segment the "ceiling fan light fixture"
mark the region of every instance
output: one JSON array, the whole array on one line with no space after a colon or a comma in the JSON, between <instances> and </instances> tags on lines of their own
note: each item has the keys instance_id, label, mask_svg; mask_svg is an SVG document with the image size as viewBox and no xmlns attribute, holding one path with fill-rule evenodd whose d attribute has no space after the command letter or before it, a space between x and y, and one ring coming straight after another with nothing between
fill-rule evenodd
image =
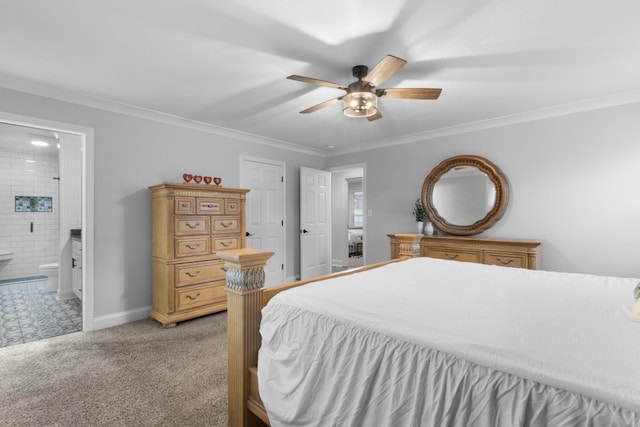
<instances>
[{"instance_id":1,"label":"ceiling fan light fixture","mask_svg":"<svg viewBox=\"0 0 640 427\"><path fill-rule=\"evenodd\" d=\"M352 68L352 74L357 80L346 86L323 80L297 75L289 75L287 79L296 80L304 83L344 90L346 94L323 102L301 111L302 114L308 114L336 104L343 100L343 114L348 117L357 118L367 118L370 123L383 117L378 108L378 98L384 98L433 100L438 98L443 89L437 88L379 88L380 84L386 81L405 65L407 61L392 55L387 55L370 71L366 65L357 65Z\"/></svg>"},{"instance_id":2,"label":"ceiling fan light fixture","mask_svg":"<svg viewBox=\"0 0 640 427\"><path fill-rule=\"evenodd\" d=\"M368 117L377 113L377 96L371 92L352 92L343 97L343 114L348 117L359 118Z\"/></svg>"}]
</instances>

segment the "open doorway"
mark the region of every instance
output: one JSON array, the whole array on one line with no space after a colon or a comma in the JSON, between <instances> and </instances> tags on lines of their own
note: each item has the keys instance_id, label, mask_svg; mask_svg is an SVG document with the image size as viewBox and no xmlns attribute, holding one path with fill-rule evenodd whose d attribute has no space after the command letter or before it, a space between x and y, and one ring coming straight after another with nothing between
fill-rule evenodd
<instances>
[{"instance_id":1,"label":"open doorway","mask_svg":"<svg viewBox=\"0 0 640 427\"><path fill-rule=\"evenodd\" d=\"M332 271L340 271L365 265L365 227L366 223L365 170L364 165L350 165L331 169L332 191Z\"/></svg>"},{"instance_id":2,"label":"open doorway","mask_svg":"<svg viewBox=\"0 0 640 427\"><path fill-rule=\"evenodd\" d=\"M93 175L87 170L92 156L92 129L0 112L0 149L4 165L11 165L11 174L3 174L1 185L7 188L8 197L2 201L3 225L12 228L11 239L3 239L1 250L6 253L0 262L0 288L21 301L20 307L26 308L29 313L20 314L29 325L19 324L17 328L21 336L6 336L1 346L23 343L81 330L93 330L93 273L92 258L93 222L91 184L88 179ZM33 140L42 142L43 147L34 147ZM18 319L18 312L12 317Z\"/></svg>"}]
</instances>

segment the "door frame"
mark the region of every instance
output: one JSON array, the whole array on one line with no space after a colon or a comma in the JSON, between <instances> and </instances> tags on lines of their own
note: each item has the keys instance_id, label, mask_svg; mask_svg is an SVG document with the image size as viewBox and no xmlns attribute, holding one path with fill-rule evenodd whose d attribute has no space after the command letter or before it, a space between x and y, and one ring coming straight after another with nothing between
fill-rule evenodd
<instances>
[{"instance_id":1,"label":"door frame","mask_svg":"<svg viewBox=\"0 0 640 427\"><path fill-rule=\"evenodd\" d=\"M288 224L286 214L286 199L287 193L286 162L275 160L240 154L239 159L239 183L244 182L245 174L246 172L243 167L243 161L249 161L267 164L280 167L283 179L283 193L281 211L282 209L282 218L284 222L282 243L283 259L283 283L287 283L291 281L287 275L288 260L287 247L287 240Z\"/></svg>"},{"instance_id":2,"label":"door frame","mask_svg":"<svg viewBox=\"0 0 640 427\"><path fill-rule=\"evenodd\" d=\"M93 331L95 327L94 320L94 310L95 306L94 293L94 128L80 126L73 124L42 119L30 116L26 116L0 111L0 122L9 124L65 133L79 136L82 141L82 247L83 254L82 285L83 296L82 307L82 319L83 331Z\"/></svg>"},{"instance_id":3,"label":"door frame","mask_svg":"<svg viewBox=\"0 0 640 427\"><path fill-rule=\"evenodd\" d=\"M367 265L367 244L368 240L367 235L367 219L369 215L368 206L367 186L366 173L366 163L354 163L356 164L351 164L332 167L328 169L332 176L332 182L333 180L333 173L347 170L356 169L362 169L362 189L364 197L363 211L364 211L363 219L362 238L365 243L363 245L363 265Z\"/></svg>"}]
</instances>

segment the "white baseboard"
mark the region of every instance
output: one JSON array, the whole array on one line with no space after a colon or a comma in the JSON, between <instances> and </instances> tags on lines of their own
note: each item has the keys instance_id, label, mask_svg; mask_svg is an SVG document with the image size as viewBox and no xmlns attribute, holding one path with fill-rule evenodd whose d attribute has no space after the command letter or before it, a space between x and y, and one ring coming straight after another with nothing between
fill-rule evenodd
<instances>
[{"instance_id":1,"label":"white baseboard","mask_svg":"<svg viewBox=\"0 0 640 427\"><path fill-rule=\"evenodd\" d=\"M93 326L94 326L93 330L97 330L119 325L148 318L152 306L145 307L136 309L97 317L94 318Z\"/></svg>"},{"instance_id":2,"label":"white baseboard","mask_svg":"<svg viewBox=\"0 0 640 427\"><path fill-rule=\"evenodd\" d=\"M67 300L74 299L77 297L76 296L72 290L59 290L56 296L57 300L62 301Z\"/></svg>"}]
</instances>

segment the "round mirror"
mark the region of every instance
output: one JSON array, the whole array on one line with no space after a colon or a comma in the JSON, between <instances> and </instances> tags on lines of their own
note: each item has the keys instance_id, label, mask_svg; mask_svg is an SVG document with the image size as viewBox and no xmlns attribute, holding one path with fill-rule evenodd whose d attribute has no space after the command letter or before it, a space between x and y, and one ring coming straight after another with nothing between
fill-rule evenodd
<instances>
[{"instance_id":1,"label":"round mirror","mask_svg":"<svg viewBox=\"0 0 640 427\"><path fill-rule=\"evenodd\" d=\"M435 167L425 180L422 189L422 202L429 218L437 228L447 233L457 235L470 235L479 233L491 227L503 214L507 204L507 185L506 180L500 170L488 160L478 156L457 156L445 160Z\"/></svg>"}]
</instances>

